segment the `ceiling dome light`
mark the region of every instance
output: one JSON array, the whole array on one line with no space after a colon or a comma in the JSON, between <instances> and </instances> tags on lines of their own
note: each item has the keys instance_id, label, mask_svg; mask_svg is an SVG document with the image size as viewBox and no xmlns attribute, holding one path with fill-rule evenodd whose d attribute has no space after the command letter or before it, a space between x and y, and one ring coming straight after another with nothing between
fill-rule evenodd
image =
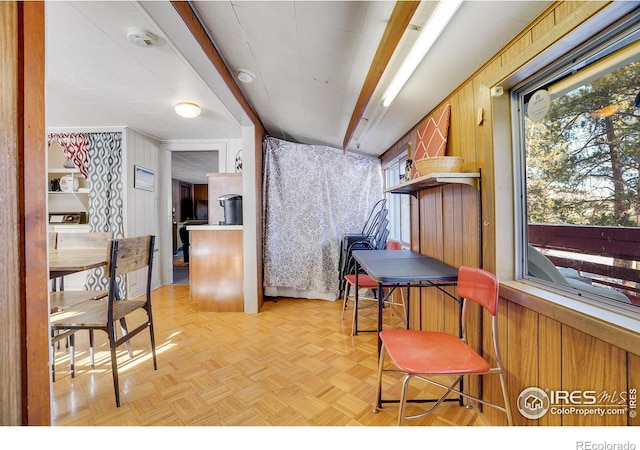
<instances>
[{"instance_id":1,"label":"ceiling dome light","mask_svg":"<svg viewBox=\"0 0 640 450\"><path fill-rule=\"evenodd\" d=\"M141 47L149 47L153 46L156 42L156 37L151 33L139 28L129 28L127 32L127 37L130 42L135 45Z\"/></svg>"},{"instance_id":2,"label":"ceiling dome light","mask_svg":"<svg viewBox=\"0 0 640 450\"><path fill-rule=\"evenodd\" d=\"M241 69L237 71L237 76L240 81L244 83L250 83L255 79L255 75L251 72L247 70L243 69Z\"/></svg>"},{"instance_id":3,"label":"ceiling dome light","mask_svg":"<svg viewBox=\"0 0 640 450\"><path fill-rule=\"evenodd\" d=\"M194 118L199 116L201 112L199 105L191 102L180 102L175 107L175 112L179 115L184 118Z\"/></svg>"}]
</instances>

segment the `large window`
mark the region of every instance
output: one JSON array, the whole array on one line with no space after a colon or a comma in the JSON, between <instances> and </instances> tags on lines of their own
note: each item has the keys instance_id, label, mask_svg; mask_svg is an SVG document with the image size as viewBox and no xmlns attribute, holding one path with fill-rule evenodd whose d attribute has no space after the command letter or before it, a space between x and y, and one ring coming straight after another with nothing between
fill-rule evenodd
<instances>
[{"instance_id":1,"label":"large window","mask_svg":"<svg viewBox=\"0 0 640 450\"><path fill-rule=\"evenodd\" d=\"M521 149L518 164L521 168L518 185L521 190L520 229L521 277L582 298L622 308L640 306L640 130L640 33L636 18L594 39L587 45L512 91L516 147Z\"/></svg>"},{"instance_id":2,"label":"large window","mask_svg":"<svg viewBox=\"0 0 640 450\"><path fill-rule=\"evenodd\" d=\"M401 241L404 247L410 247L410 203L409 195L405 194L397 194L387 193L386 195L389 214L389 238ZM385 188L395 186L402 182L404 178L407 157L406 154L384 167L384 176Z\"/></svg>"}]
</instances>

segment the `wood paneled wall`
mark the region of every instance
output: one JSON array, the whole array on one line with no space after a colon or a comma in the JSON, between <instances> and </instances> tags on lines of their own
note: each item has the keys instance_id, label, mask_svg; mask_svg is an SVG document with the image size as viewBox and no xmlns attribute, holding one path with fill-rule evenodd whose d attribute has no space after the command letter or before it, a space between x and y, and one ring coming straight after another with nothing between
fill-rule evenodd
<instances>
[{"instance_id":1,"label":"wood paneled wall","mask_svg":"<svg viewBox=\"0 0 640 450\"><path fill-rule=\"evenodd\" d=\"M421 191L411 200L412 248L457 267L464 264L496 271L496 241L507 238L495 219L497 210L503 206L496 201L494 161L495 145L505 145L494 141L496 127L510 129L509 117L492 117L494 100L490 95L489 86L511 76L512 84L531 73L523 74L522 68L529 65L529 71L538 69L551 61L530 63L551 46L564 39L585 21L597 16L595 23L606 24L610 2L556 2L456 90L448 95L434 110L448 103L451 107L451 120L446 154L464 158L463 171L481 171L481 190L477 191L468 186L449 185ZM640 419L624 414L596 416L547 414L538 420L527 419L519 413L516 402L523 389L530 387L553 390L589 390L618 396L640 386L640 351L630 352L609 343L602 336L607 333L592 333L568 325L551 313L544 314L526 306L530 299L520 292L518 302L513 302L506 289L501 289L501 299L498 312L501 353L506 366L509 394L515 425L640 425ZM412 289L411 325L416 328L457 332L458 305L435 289L425 288L420 291ZM500 403L499 380L487 376L482 385L470 384L473 391L481 390L484 397ZM414 142L420 122L382 156L383 162L390 160L399 154L409 140ZM471 344L491 357L489 336L474 335ZM492 424L507 424L504 414L490 408L483 409ZM476 310L472 320L488 326L489 318L483 316ZM580 37L565 45L578 45ZM479 109L483 116L481 124L477 121Z\"/></svg>"}]
</instances>

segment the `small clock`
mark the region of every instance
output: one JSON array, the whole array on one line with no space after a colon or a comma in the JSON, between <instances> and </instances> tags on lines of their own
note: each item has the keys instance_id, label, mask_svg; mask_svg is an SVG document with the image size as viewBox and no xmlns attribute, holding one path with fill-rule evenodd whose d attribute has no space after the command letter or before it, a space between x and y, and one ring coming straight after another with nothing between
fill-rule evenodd
<instances>
[{"instance_id":1,"label":"small clock","mask_svg":"<svg viewBox=\"0 0 640 450\"><path fill-rule=\"evenodd\" d=\"M60 178L60 188L62 192L74 192L78 190L79 186L79 182L77 178L72 175L66 175Z\"/></svg>"}]
</instances>

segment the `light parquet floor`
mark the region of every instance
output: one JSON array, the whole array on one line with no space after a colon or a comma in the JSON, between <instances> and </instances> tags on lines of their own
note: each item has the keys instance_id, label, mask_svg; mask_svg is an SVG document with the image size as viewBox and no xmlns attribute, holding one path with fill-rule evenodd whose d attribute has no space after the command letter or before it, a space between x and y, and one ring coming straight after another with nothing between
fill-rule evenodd
<instances>
[{"instance_id":1,"label":"light parquet floor","mask_svg":"<svg viewBox=\"0 0 640 450\"><path fill-rule=\"evenodd\" d=\"M129 358L124 347L119 353L121 408L115 406L108 347L105 333L96 333L96 367L91 371L88 359L88 334L78 333L76 339L76 377L70 378L67 352L63 349L56 351L56 380L53 384L52 421L55 426L380 426L396 425L398 404L388 404L376 415L373 411L377 357L375 333L363 333L351 338L351 304L344 320L340 320L341 301L282 299L266 302L259 314L199 312L189 299L189 285L162 286L152 293L159 370L153 371L148 334L144 332L132 339L134 358ZM461 407L456 403L445 403L427 417L404 422L408 425L479 426L488 425L478 410ZM390 375L384 380L384 393L399 398L400 378ZM359 309L363 327L375 325L375 307ZM414 404L409 413L425 406Z\"/></svg>"}]
</instances>

